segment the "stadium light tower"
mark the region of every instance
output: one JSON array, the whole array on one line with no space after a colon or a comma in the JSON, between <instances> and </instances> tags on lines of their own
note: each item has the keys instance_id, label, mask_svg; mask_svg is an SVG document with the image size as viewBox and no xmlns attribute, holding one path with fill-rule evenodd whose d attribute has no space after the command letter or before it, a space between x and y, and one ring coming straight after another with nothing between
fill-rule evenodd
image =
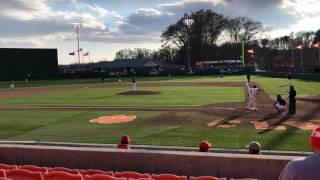
<instances>
[{"instance_id":1,"label":"stadium light tower","mask_svg":"<svg viewBox=\"0 0 320 180\"><path fill-rule=\"evenodd\" d=\"M187 48L187 55L188 65L189 73L191 74L193 73L192 70L190 63L190 29L193 23L194 23L194 19L190 16L188 16L186 15L183 20L184 25L186 25L187 29L187 43L188 41Z\"/></svg>"},{"instance_id":2,"label":"stadium light tower","mask_svg":"<svg viewBox=\"0 0 320 180\"><path fill-rule=\"evenodd\" d=\"M72 27L76 29L77 39L77 48L78 60L79 66L78 64L78 69L80 72L80 63L81 65L80 58L80 50L79 35L79 28L83 27L82 26L82 22L74 22L76 23L72 23Z\"/></svg>"}]
</instances>

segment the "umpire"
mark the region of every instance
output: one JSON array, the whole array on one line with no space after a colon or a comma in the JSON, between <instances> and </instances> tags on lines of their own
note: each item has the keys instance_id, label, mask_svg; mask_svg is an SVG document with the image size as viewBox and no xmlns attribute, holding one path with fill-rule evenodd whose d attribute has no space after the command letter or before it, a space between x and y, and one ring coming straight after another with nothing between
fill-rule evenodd
<instances>
[{"instance_id":1,"label":"umpire","mask_svg":"<svg viewBox=\"0 0 320 180\"><path fill-rule=\"evenodd\" d=\"M294 115L296 111L296 101L295 96L296 98L296 92L293 85L290 86L289 97L289 112L287 112L291 115Z\"/></svg>"}]
</instances>

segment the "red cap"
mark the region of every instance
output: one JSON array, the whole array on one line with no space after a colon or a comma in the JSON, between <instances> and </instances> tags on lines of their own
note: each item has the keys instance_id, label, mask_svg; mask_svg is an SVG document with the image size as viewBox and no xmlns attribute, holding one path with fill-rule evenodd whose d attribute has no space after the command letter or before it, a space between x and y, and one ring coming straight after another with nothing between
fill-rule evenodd
<instances>
[{"instance_id":1,"label":"red cap","mask_svg":"<svg viewBox=\"0 0 320 180\"><path fill-rule=\"evenodd\" d=\"M127 135L125 135L121 137L121 144L130 144L130 140L131 141L129 136Z\"/></svg>"},{"instance_id":2,"label":"red cap","mask_svg":"<svg viewBox=\"0 0 320 180\"><path fill-rule=\"evenodd\" d=\"M208 141L201 141L199 145L199 151L202 152L208 152L209 150L212 146Z\"/></svg>"},{"instance_id":3,"label":"red cap","mask_svg":"<svg viewBox=\"0 0 320 180\"><path fill-rule=\"evenodd\" d=\"M314 149L320 149L320 127L319 127L315 129L314 129L311 135L310 136L310 144L313 150Z\"/></svg>"}]
</instances>

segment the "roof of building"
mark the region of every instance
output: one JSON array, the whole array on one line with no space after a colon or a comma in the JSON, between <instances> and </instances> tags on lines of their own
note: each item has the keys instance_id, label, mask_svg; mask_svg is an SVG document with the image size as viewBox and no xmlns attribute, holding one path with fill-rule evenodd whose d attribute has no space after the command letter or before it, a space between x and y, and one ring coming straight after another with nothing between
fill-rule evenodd
<instances>
[{"instance_id":1,"label":"roof of building","mask_svg":"<svg viewBox=\"0 0 320 180\"><path fill-rule=\"evenodd\" d=\"M97 64L98 67L107 68L123 68L130 67L135 68L144 67L148 67L167 66L178 66L175 64L159 60L151 59L116 59L116 60L108 62L106 61L98 63Z\"/></svg>"}]
</instances>

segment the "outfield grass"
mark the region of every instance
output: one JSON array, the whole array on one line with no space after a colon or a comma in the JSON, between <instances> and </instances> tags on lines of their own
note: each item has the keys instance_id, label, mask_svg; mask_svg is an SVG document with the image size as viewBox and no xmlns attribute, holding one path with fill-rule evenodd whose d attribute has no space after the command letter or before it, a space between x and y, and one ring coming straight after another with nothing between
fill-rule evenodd
<instances>
[{"instance_id":1,"label":"outfield grass","mask_svg":"<svg viewBox=\"0 0 320 180\"><path fill-rule=\"evenodd\" d=\"M87 122L91 119L104 115L112 115L123 114L123 112L109 112L59 111L2 111L0 114L0 140L37 140L66 142L99 143L115 144L119 142L120 136L126 134L130 135L134 144L173 146L187 146L196 147L201 140L207 140L212 143L215 148L244 148L250 141L257 140L262 144L263 149L278 150L303 151L310 151L308 140L311 131L303 131L292 128L282 132L276 131L272 131L260 134L258 130L255 130L251 124L245 123L239 127L227 129L219 128L210 128L205 125L214 118L210 115L191 112L127 112L126 115L132 114L138 116L137 120L127 123L106 125L94 124Z\"/></svg>"},{"instance_id":2,"label":"outfield grass","mask_svg":"<svg viewBox=\"0 0 320 180\"><path fill-rule=\"evenodd\" d=\"M273 131L262 133L254 129L252 124L245 123L236 128L224 129L207 127L206 124L216 118L211 115L188 112L128 112L138 116L137 120L129 123L108 125L90 124L89 119L104 115L122 114L125 112L102 112L70 111L28 111L0 111L0 140L40 140L70 142L97 143L118 143L120 135L129 134L132 138L134 144L139 144L185 146L197 146L200 140L209 140L214 147L225 148L244 148L250 141L255 140L260 141L264 149L283 150L310 151L308 140L311 131L303 131L290 127L285 131ZM244 88L216 87L150 87L141 89L138 85L139 90L161 91L161 94L144 96L124 96L116 94L130 89L124 88L99 88L67 89L63 92L55 92L28 97L24 97L0 100L0 104L11 105L36 105L80 105L103 106L140 106L144 107L159 106L191 107L224 102L244 102ZM277 78L258 76L253 76L251 80L259 84L272 98L277 94L287 95L288 87L279 87L288 84L287 78ZM172 78L164 77L139 77L137 82L168 82L220 82L219 76L181 76ZM320 80L306 80L298 79L293 81L299 96L320 96ZM34 81L28 84L19 81L18 86L39 86L73 84L100 83L100 79L80 79L78 80ZM225 76L225 82L245 82L245 76ZM117 78L104 80L106 82L117 82ZM8 82L1 82L0 87L7 87ZM130 78L124 78L123 81L130 81Z\"/></svg>"},{"instance_id":3,"label":"outfield grass","mask_svg":"<svg viewBox=\"0 0 320 180\"><path fill-rule=\"evenodd\" d=\"M252 81L258 83L269 95L274 96L278 94L286 95L287 93L288 87L280 87L288 84L287 78L282 78L262 76L252 76ZM171 78L164 76L156 77L158 76L142 77L138 77L136 78L138 82L220 82L219 76L216 75L212 76L171 76ZM295 79L291 82L297 89L298 96L320 96L320 79L314 76L310 76L310 81L307 76L300 79ZM83 84L92 84L101 83L101 80L97 78L91 79L76 79L54 80L49 80L33 81L27 84L23 81L16 81L16 87L36 87L47 86L60 85ZM224 80L226 82L242 82L246 81L246 76L242 75L225 75ZM0 88L9 88L10 82L8 81L2 81L0 84ZM118 79L116 78L106 78L104 83L116 83ZM122 80L124 82L131 82L131 78L127 77L123 77Z\"/></svg>"},{"instance_id":4,"label":"outfield grass","mask_svg":"<svg viewBox=\"0 0 320 180\"><path fill-rule=\"evenodd\" d=\"M139 90L159 91L161 94L137 96L130 96L118 95L118 93L130 90L129 88L87 88L72 90L68 90L61 92L54 92L28 97L20 97L0 100L0 104L21 104L52 105L81 105L102 106L100 105L109 106L180 106L201 106L211 104L229 102L244 102L244 88L224 87L211 87L207 86L205 87L151 87L139 88Z\"/></svg>"}]
</instances>

